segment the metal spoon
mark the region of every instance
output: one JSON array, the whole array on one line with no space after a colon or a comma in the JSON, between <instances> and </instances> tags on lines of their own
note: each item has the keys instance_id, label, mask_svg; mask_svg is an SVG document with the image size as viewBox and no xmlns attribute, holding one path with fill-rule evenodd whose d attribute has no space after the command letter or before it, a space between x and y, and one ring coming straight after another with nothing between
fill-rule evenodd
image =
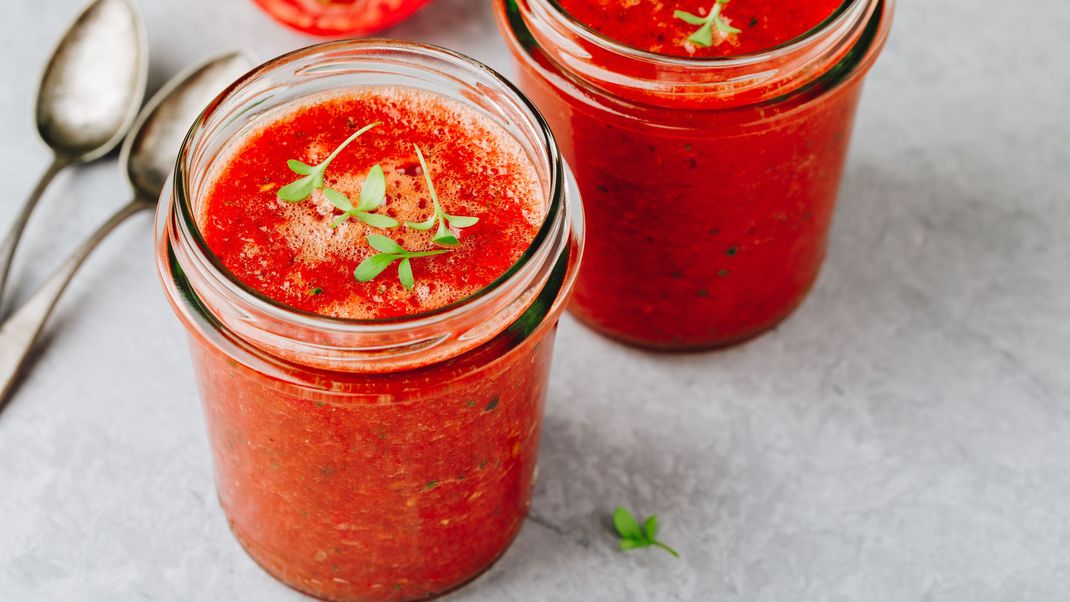
<instances>
[{"instance_id":1,"label":"metal spoon","mask_svg":"<svg viewBox=\"0 0 1070 602\"><path fill-rule=\"evenodd\" d=\"M0 300L3 294L16 248L30 216L47 186L58 173L69 165L91 161L104 156L120 142L133 123L144 95L148 68L148 54L144 27L139 11L127 0L95 0L72 24L56 48L43 76L38 93L36 112L37 127L41 137L53 151L53 159L26 201L0 247Z\"/></svg>"},{"instance_id":2,"label":"metal spoon","mask_svg":"<svg viewBox=\"0 0 1070 602\"><path fill-rule=\"evenodd\" d=\"M170 174L187 130L207 104L229 84L255 65L250 56L242 52L231 52L194 67L175 77L151 99L139 116L133 131L123 144L120 160L134 194L133 199L117 211L90 236L0 328L0 405L2 409L14 387L15 382L43 326L70 280L92 250L119 224L127 218L143 210L154 208Z\"/></svg>"}]
</instances>

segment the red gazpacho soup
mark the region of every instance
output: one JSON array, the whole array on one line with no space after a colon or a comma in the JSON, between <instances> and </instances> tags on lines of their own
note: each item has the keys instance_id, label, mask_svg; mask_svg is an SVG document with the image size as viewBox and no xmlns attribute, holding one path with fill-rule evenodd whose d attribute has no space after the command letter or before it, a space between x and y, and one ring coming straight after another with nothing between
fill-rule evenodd
<instances>
[{"instance_id":1,"label":"red gazpacho soup","mask_svg":"<svg viewBox=\"0 0 1070 602\"><path fill-rule=\"evenodd\" d=\"M794 39L814 28L830 17L843 4L843 0L811 0L804 2L787 3L774 0L735 0L721 5L719 11L726 26L741 31L725 32L712 28L710 45L696 44L688 39L698 28L677 16L677 10L706 18L717 4L715 0L654 1L650 0L557 0L558 4L577 21L609 38L633 48L659 54L686 57L723 57L754 53L772 48Z\"/></svg>"},{"instance_id":2,"label":"red gazpacho soup","mask_svg":"<svg viewBox=\"0 0 1070 602\"><path fill-rule=\"evenodd\" d=\"M862 81L886 34L892 4L878 0L818 0L790 5L763 0L653 2L646 0L498 0L499 22L520 65L520 86L544 114L556 134L579 183L587 219L587 247L571 308L582 321L610 336L632 344L659 349L715 348L749 338L778 323L804 299L822 263Z\"/></svg>"},{"instance_id":3,"label":"red gazpacho soup","mask_svg":"<svg viewBox=\"0 0 1070 602\"><path fill-rule=\"evenodd\" d=\"M268 298L305 311L335 318L364 319L393 318L422 313L452 304L477 292L505 273L530 245L542 223L545 209L536 170L518 143L474 111L449 100L413 90L376 88L309 100L232 146L228 157L220 161L200 216L200 227L208 247L238 279ZM386 236L410 252L448 252L410 259L415 284L409 289L393 275L396 263L368 282L353 278L354 269L367 258L381 253L365 241L368 235ZM355 215L336 223L345 214L326 196L333 190L343 193L356 205L369 174L377 165L385 182L385 201L372 213L392 221L368 223ZM291 159L317 166L349 137L370 126L332 159L324 174L325 185L301 201L291 202L278 198L279 188L300 177L287 166ZM437 229L423 230L403 225L424 222L435 210L417 148L423 156L440 205L447 214L479 219L473 225L455 229L457 245L437 245L433 240Z\"/></svg>"},{"instance_id":4,"label":"red gazpacho soup","mask_svg":"<svg viewBox=\"0 0 1070 602\"><path fill-rule=\"evenodd\" d=\"M185 175L158 233L158 260L171 303L186 324L209 429L221 503L237 538L256 561L278 579L313 596L340 601L415 600L437 595L471 580L501 555L519 530L531 499L541 418L557 319L570 289L567 276L576 262L576 242L546 247L553 234L570 241L545 165L496 121L456 97L413 87L365 84L308 94L258 115L209 160L195 150L184 155L204 181ZM441 51L400 43L386 52L395 67L411 53L423 61ZM380 336L385 328L403 341L357 349L343 336ZM183 228L185 182L200 193L188 205L200 243ZM521 274L532 283L494 306ZM349 42L330 45L321 56L370 45ZM322 353L294 354L295 347ZM186 144L209 144L192 136Z\"/></svg>"}]
</instances>

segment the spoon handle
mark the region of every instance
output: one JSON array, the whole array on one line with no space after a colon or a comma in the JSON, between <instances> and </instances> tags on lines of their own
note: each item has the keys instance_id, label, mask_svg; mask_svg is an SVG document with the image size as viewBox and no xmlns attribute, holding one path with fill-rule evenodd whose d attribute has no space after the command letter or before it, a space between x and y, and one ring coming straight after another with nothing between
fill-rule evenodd
<instances>
[{"instance_id":1,"label":"spoon handle","mask_svg":"<svg viewBox=\"0 0 1070 602\"><path fill-rule=\"evenodd\" d=\"M126 219L142 210L152 208L152 203L136 197L115 213L94 232L44 283L39 289L0 326L0 404L1 411L15 388L16 381L44 325L69 282L88 256L111 231Z\"/></svg>"},{"instance_id":2,"label":"spoon handle","mask_svg":"<svg viewBox=\"0 0 1070 602\"><path fill-rule=\"evenodd\" d=\"M51 164L43 174L25 202L0 247L0 304L2 304L8 276L12 263L16 248L29 219L44 191L59 172L70 164L70 160L59 155L55 155Z\"/></svg>"}]
</instances>

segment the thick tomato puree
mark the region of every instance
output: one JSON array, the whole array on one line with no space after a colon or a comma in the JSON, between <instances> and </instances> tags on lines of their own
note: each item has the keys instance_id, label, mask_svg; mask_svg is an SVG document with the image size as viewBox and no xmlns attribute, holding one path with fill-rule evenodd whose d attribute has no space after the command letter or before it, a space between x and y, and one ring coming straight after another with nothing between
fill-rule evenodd
<instances>
[{"instance_id":1,"label":"thick tomato puree","mask_svg":"<svg viewBox=\"0 0 1070 602\"><path fill-rule=\"evenodd\" d=\"M547 0L499 0L499 18L519 62L519 83L550 124L578 181L587 220L586 249L571 308L580 319L605 334L636 345L665 349L711 348L744 340L778 323L802 301L815 279L825 255L828 234L860 90L860 77L847 78L867 53L869 37L854 48L844 44L826 61L831 70L818 73L803 63L796 76L810 84L754 102L733 103L733 87L703 88L716 77L716 62L698 59L752 53L782 45L828 21L843 3L830 0L785 4L762 0L733 0L721 6L726 21L742 30L709 47L697 47L685 39L697 28L673 16L675 9L706 16L714 0L556 0L563 13L550 6L548 12L577 30L576 45L561 43L554 19L529 17ZM681 82L675 89L656 76L655 64ZM667 56L663 60L623 51L619 44ZM584 27L602 34L601 41L592 41ZM685 78L692 67L697 75L691 83ZM745 72L745 67L732 67L735 76Z\"/></svg>"},{"instance_id":2,"label":"thick tomato puree","mask_svg":"<svg viewBox=\"0 0 1070 602\"><path fill-rule=\"evenodd\" d=\"M210 249L238 279L272 300L313 313L339 318L372 319L412 315L454 303L485 287L515 263L530 244L543 219L542 194L535 169L519 144L492 122L452 100L410 90L373 88L303 102L232 146L220 161L201 213L201 230ZM386 201L376 212L402 221L421 222L433 212L432 201L413 145L422 148L441 204L446 213L480 218L475 225L452 231L461 243L449 253L411 260L416 286L408 291L396 278L396 263L370 282L357 282L352 272L367 256L379 253L366 243L367 234L387 235L411 252L443 249L432 242L433 233L402 227L381 230L352 217L333 229L330 225L342 213L318 190L303 202L289 203L276 197L280 187L300 177L286 166L291 158L316 166L354 132L378 121L376 126L349 144L326 169L324 184L343 193L356 205L365 177L373 166L381 165L386 177Z\"/></svg>"},{"instance_id":3,"label":"thick tomato puree","mask_svg":"<svg viewBox=\"0 0 1070 602\"><path fill-rule=\"evenodd\" d=\"M732 0L721 8L725 24L742 31L737 34L714 34L717 44L702 46L691 43L686 39L698 28L674 16L675 11L681 10L704 18L715 4L715 0L558 0L559 5L580 22L598 32L631 47L659 54L692 57L720 57L754 53L784 44L816 27L828 18L843 4L843 0L810 0L786 3L773 0Z\"/></svg>"},{"instance_id":4,"label":"thick tomato puree","mask_svg":"<svg viewBox=\"0 0 1070 602\"><path fill-rule=\"evenodd\" d=\"M235 358L264 356L236 339L227 344L240 354L195 333L191 345L207 416L222 505L236 535L251 556L278 579L300 590L333 601L417 600L454 588L476 576L504 552L522 524L530 500L556 315L552 319L520 321L477 350L418 369L379 373L338 373L264 359L274 367L268 375ZM547 210L535 167L514 139L488 119L454 101L426 92L392 88L364 88L306 100L278 112L262 126L225 148L212 171L199 222L209 248L240 282L273 301L316 314L344 318L396 317L431 310L460 300L500 277L530 245ZM480 218L477 224L453 230L460 243L449 254L413 259L414 288L403 287L396 274L396 264L369 282L357 282L353 269L373 251L364 239L371 232L385 234L412 251L437 248L430 233L403 227L383 231L352 218L335 229L328 227L341 213L317 191L303 202L289 203L277 198L279 187L299 177L287 168L289 158L316 165L353 132L374 121L382 123L344 148L326 171L325 185L343 192L355 203L372 165L381 164L387 180L386 202L377 211L401 221L423 221L433 209L413 145L421 147L445 212Z\"/></svg>"}]
</instances>

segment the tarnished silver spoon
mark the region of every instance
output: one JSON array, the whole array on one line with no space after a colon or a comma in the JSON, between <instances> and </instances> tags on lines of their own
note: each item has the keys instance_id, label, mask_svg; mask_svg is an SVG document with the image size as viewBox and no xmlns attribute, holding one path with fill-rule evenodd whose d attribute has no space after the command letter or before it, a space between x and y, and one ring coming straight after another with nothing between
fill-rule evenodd
<instances>
[{"instance_id":1,"label":"tarnished silver spoon","mask_svg":"<svg viewBox=\"0 0 1070 602\"><path fill-rule=\"evenodd\" d=\"M120 153L120 162L133 191L133 199L118 210L90 236L0 328L0 410L7 400L35 342L64 289L90 252L121 222L140 211L155 207L168 176L172 171L185 134L196 118L215 96L241 75L254 66L252 58L245 52L231 52L196 66L175 77L151 99L139 116Z\"/></svg>"},{"instance_id":2,"label":"tarnished silver spoon","mask_svg":"<svg viewBox=\"0 0 1070 602\"><path fill-rule=\"evenodd\" d=\"M132 125L144 96L148 69L148 53L144 26L139 12L129 0L95 0L72 24L56 48L46 69L39 88L36 109L37 128L41 137L53 151L53 160L25 202L0 247L0 301L2 299L15 251L30 216L47 186L58 173L70 165L94 160L108 153L121 141Z\"/></svg>"}]
</instances>

